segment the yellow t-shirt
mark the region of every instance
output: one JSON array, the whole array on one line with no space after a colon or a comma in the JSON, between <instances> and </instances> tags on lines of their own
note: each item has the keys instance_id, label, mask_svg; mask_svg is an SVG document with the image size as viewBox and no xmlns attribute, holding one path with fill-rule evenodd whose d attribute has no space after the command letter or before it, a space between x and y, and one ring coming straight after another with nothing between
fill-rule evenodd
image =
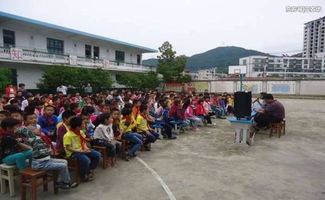
<instances>
[{"instance_id":1,"label":"yellow t-shirt","mask_svg":"<svg viewBox=\"0 0 325 200\"><path fill-rule=\"evenodd\" d=\"M125 123L126 121L127 120L122 118L120 121L119 125L121 133L124 134L124 133L131 132L134 127L135 127L135 122L134 124L133 120L130 121L132 121L130 125L128 127Z\"/></svg>"},{"instance_id":2,"label":"yellow t-shirt","mask_svg":"<svg viewBox=\"0 0 325 200\"><path fill-rule=\"evenodd\" d=\"M67 158L68 157L70 157L72 153L72 152L67 150L66 147L67 145L71 146L71 148L78 150L82 150L80 137L71 131L70 130L64 135L63 139L63 143L65 150ZM87 137L86 136L82 130L81 132L82 136L85 137Z\"/></svg>"},{"instance_id":3,"label":"yellow t-shirt","mask_svg":"<svg viewBox=\"0 0 325 200\"><path fill-rule=\"evenodd\" d=\"M147 121L143 116L139 115L138 115L136 120L136 124L137 132L143 132L148 130L148 125Z\"/></svg>"},{"instance_id":4,"label":"yellow t-shirt","mask_svg":"<svg viewBox=\"0 0 325 200\"><path fill-rule=\"evenodd\" d=\"M230 97L227 99L228 103L229 106L233 106L234 104L234 99Z\"/></svg>"}]
</instances>

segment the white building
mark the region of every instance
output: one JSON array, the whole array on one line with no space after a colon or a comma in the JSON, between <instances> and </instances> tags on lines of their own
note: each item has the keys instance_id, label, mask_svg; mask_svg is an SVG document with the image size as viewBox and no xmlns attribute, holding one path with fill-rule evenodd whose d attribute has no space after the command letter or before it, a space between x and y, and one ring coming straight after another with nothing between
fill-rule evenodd
<instances>
[{"instance_id":1,"label":"white building","mask_svg":"<svg viewBox=\"0 0 325 200\"><path fill-rule=\"evenodd\" d=\"M217 68L213 68L209 69L205 69L199 70L197 71L197 75L195 79L200 80L215 80L222 77L226 77L227 75L228 74L217 73Z\"/></svg>"},{"instance_id":2,"label":"white building","mask_svg":"<svg viewBox=\"0 0 325 200\"><path fill-rule=\"evenodd\" d=\"M92 34L68 28L18 16L3 12L0 12L0 68L11 68L13 73L18 75L12 79L18 83L25 83L28 89L36 89L36 84L41 77L43 70L52 65L64 65L74 67L83 67L92 68L99 67L109 71L114 81L116 77L116 72L121 71L145 73L156 69L151 67L142 65L142 53L153 53L158 51L153 49Z\"/></svg>"},{"instance_id":3,"label":"white building","mask_svg":"<svg viewBox=\"0 0 325 200\"><path fill-rule=\"evenodd\" d=\"M211 69L206 69L198 70L197 72L198 76L198 80L211 80L215 79L215 69L213 68Z\"/></svg>"},{"instance_id":4,"label":"white building","mask_svg":"<svg viewBox=\"0 0 325 200\"><path fill-rule=\"evenodd\" d=\"M247 72L246 77L264 77L269 76L292 77L325 77L325 58L315 58L293 57L287 57L265 56L250 56L244 57L239 59L239 65L247 65Z\"/></svg>"},{"instance_id":5,"label":"white building","mask_svg":"<svg viewBox=\"0 0 325 200\"><path fill-rule=\"evenodd\" d=\"M319 56L317 57L325 56L325 43L325 17L324 17L305 23L304 28L304 34L303 53L303 57L314 57Z\"/></svg>"}]
</instances>

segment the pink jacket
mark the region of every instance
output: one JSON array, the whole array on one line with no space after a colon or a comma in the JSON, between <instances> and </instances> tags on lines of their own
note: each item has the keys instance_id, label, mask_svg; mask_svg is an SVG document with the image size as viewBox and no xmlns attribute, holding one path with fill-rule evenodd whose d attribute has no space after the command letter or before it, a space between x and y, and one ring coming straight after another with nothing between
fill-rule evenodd
<instances>
[{"instance_id":1,"label":"pink jacket","mask_svg":"<svg viewBox=\"0 0 325 200\"><path fill-rule=\"evenodd\" d=\"M192 106L188 106L186 110L185 111L184 116L185 114L185 118L195 117L193 116L195 116L194 111Z\"/></svg>"},{"instance_id":2,"label":"pink jacket","mask_svg":"<svg viewBox=\"0 0 325 200\"><path fill-rule=\"evenodd\" d=\"M203 108L204 106L205 113L209 113L211 111L211 107L209 103L209 102L204 101L203 104Z\"/></svg>"}]
</instances>

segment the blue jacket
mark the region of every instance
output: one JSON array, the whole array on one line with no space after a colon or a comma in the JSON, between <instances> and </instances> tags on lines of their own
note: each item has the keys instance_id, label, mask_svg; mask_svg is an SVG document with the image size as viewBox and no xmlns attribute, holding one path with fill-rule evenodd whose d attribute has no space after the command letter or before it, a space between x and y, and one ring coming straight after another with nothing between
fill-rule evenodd
<instances>
[{"instance_id":1,"label":"blue jacket","mask_svg":"<svg viewBox=\"0 0 325 200\"><path fill-rule=\"evenodd\" d=\"M43 116L39 116L38 121L39 126L40 124L41 130L44 134L48 135L49 132L53 132L54 133L56 129L56 124L57 126L58 120L57 118L54 114L51 118L52 123L50 125L49 123L45 116L41 115Z\"/></svg>"}]
</instances>

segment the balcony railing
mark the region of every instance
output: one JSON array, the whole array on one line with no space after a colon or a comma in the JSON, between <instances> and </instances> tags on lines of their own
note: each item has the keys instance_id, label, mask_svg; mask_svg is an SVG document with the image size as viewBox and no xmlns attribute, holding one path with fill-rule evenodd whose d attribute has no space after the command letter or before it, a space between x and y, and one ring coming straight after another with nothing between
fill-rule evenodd
<instances>
[{"instance_id":1,"label":"balcony railing","mask_svg":"<svg viewBox=\"0 0 325 200\"><path fill-rule=\"evenodd\" d=\"M83 57L79 57L70 55L61 55L51 54L47 52L32 50L13 48L9 49L9 48L0 47L0 59L10 60L17 62L23 62L39 64L65 65L78 67L101 68L108 70L121 71L144 72L155 71L154 67L135 64L133 63L120 62L116 61L101 59L95 59Z\"/></svg>"}]
</instances>

